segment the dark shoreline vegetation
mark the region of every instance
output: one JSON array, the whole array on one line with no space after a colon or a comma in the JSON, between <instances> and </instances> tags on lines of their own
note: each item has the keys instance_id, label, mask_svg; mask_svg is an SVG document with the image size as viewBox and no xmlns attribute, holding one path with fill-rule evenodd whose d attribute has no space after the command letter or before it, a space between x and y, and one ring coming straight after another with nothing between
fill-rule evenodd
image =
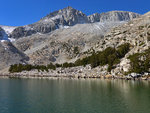
<instances>
[{"instance_id":1,"label":"dark shoreline vegetation","mask_svg":"<svg viewBox=\"0 0 150 113\"><path fill-rule=\"evenodd\" d=\"M36 69L39 71L47 71L47 73L49 69L55 70L60 67L63 68L73 67L80 66L85 66L89 64L90 64L92 68L94 68L98 66L101 66L108 65L108 67L107 71L109 72L113 69L114 69L116 64L120 63L120 59L124 57L130 50L131 45L128 43L126 43L121 45L115 49L116 48L109 47L102 51L95 52L91 53L93 54L82 59L78 59L75 63L66 63L68 62L61 64L55 64L55 65L51 63L46 66L45 65L41 65L21 64L15 64L10 66L9 71L11 73L26 71L31 71L32 69ZM150 48L141 53L136 53L132 55L131 55L127 58L130 59L131 68L130 68L129 72L125 73L125 75L129 74L130 73L139 73L141 74L145 72L150 72Z\"/></svg>"},{"instance_id":2,"label":"dark shoreline vegetation","mask_svg":"<svg viewBox=\"0 0 150 113\"><path fill-rule=\"evenodd\" d=\"M39 71L47 71L47 73L49 69L55 70L55 69L60 67L64 68L80 66L85 66L89 64L90 64L92 68L94 68L98 66L103 66L108 64L108 68L107 71L109 72L113 69L114 69L116 64L120 63L120 59L124 57L129 51L131 46L129 43L124 43L126 44L123 44L116 48L109 47L102 51L94 52L93 52L91 56L88 56L82 59L78 59L75 63L66 63L68 62L61 64L55 64L55 65L51 63L46 66L44 65L38 65L24 64L26 65L22 64L15 64L10 66L9 71L11 73L26 71L31 71L33 69L37 69Z\"/></svg>"},{"instance_id":3,"label":"dark shoreline vegetation","mask_svg":"<svg viewBox=\"0 0 150 113\"><path fill-rule=\"evenodd\" d=\"M149 74L150 70L150 48L146 50L142 53L136 53L132 55L131 55L127 58L130 59L131 64L130 62L131 66L129 73L133 72L136 73L141 73L141 74L145 72L148 72Z\"/></svg>"}]
</instances>

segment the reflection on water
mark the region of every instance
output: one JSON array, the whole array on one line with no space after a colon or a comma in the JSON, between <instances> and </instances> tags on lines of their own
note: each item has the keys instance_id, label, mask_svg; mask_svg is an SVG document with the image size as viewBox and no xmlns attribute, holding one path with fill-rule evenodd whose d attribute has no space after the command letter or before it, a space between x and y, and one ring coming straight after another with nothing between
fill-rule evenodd
<instances>
[{"instance_id":1,"label":"reflection on water","mask_svg":"<svg viewBox=\"0 0 150 113\"><path fill-rule=\"evenodd\" d=\"M150 82L145 81L141 82L137 81L112 80L89 79L84 80L84 79L79 80L63 79L52 80L52 79L48 80L28 79L18 79L14 80L8 79L0 79L0 113L150 113Z\"/></svg>"}]
</instances>

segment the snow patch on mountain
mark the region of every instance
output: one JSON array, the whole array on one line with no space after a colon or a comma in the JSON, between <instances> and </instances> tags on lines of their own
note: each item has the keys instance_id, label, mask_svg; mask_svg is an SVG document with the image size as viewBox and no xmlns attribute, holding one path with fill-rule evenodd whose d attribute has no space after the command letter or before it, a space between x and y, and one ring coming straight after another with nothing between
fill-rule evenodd
<instances>
[{"instance_id":1,"label":"snow patch on mountain","mask_svg":"<svg viewBox=\"0 0 150 113\"><path fill-rule=\"evenodd\" d=\"M57 15L51 18L52 20L61 19L62 17L62 15Z\"/></svg>"},{"instance_id":2,"label":"snow patch on mountain","mask_svg":"<svg viewBox=\"0 0 150 113\"><path fill-rule=\"evenodd\" d=\"M16 27L10 26L6 26L0 25L0 42L10 41L11 42L15 41L15 39L11 38L9 38L9 36L13 31Z\"/></svg>"},{"instance_id":3,"label":"snow patch on mountain","mask_svg":"<svg viewBox=\"0 0 150 113\"><path fill-rule=\"evenodd\" d=\"M16 41L16 39L12 38L8 38L9 41L12 42Z\"/></svg>"},{"instance_id":4,"label":"snow patch on mountain","mask_svg":"<svg viewBox=\"0 0 150 113\"><path fill-rule=\"evenodd\" d=\"M10 26L6 26L0 25L1 28L4 29L7 34L11 34L16 27Z\"/></svg>"},{"instance_id":5,"label":"snow patch on mountain","mask_svg":"<svg viewBox=\"0 0 150 113\"><path fill-rule=\"evenodd\" d=\"M0 27L0 42L10 41L11 42L15 41L15 39L12 38L9 38L9 33L11 33L13 29L13 27L9 27L9 26L3 26L3 28L2 27ZM4 29L5 28L5 29Z\"/></svg>"}]
</instances>

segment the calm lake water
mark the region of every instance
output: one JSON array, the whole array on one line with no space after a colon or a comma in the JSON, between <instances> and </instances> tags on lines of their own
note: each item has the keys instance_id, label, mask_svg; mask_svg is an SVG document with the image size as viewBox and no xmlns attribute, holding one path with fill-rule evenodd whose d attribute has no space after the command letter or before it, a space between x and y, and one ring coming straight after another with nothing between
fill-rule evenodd
<instances>
[{"instance_id":1,"label":"calm lake water","mask_svg":"<svg viewBox=\"0 0 150 113\"><path fill-rule=\"evenodd\" d=\"M88 80L79 80L63 79L55 80L49 79L51 80L28 79L0 79L0 113L150 113L150 82L144 81L146 82L133 81L111 80L103 80L95 79L97 80L92 79Z\"/></svg>"}]
</instances>

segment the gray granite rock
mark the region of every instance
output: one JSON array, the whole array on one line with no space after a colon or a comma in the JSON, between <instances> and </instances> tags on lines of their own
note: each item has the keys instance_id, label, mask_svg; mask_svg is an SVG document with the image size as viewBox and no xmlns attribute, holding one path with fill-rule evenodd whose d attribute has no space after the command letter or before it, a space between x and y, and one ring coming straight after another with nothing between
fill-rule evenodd
<instances>
[{"instance_id":1,"label":"gray granite rock","mask_svg":"<svg viewBox=\"0 0 150 113\"><path fill-rule=\"evenodd\" d=\"M0 69L3 69L13 64L24 63L28 60L28 58L25 54L20 51L13 45L12 44L12 43L8 41L3 41L5 42L0 42Z\"/></svg>"},{"instance_id":2,"label":"gray granite rock","mask_svg":"<svg viewBox=\"0 0 150 113\"><path fill-rule=\"evenodd\" d=\"M77 24L93 23L98 22L104 23L108 22L115 22L128 21L132 20L132 19L140 16L140 15L135 13L123 11L113 11L105 13L100 14L96 13L92 15L88 16L87 16L83 13L82 12L71 7L67 7L67 8L62 9L51 13L46 16L39 21L35 23L28 25L20 27L18 27L12 32L10 36L17 39L21 37L28 36L37 33L48 33L55 30L60 28L64 28L67 26L73 26ZM109 23L111 24L113 23Z\"/></svg>"}]
</instances>

